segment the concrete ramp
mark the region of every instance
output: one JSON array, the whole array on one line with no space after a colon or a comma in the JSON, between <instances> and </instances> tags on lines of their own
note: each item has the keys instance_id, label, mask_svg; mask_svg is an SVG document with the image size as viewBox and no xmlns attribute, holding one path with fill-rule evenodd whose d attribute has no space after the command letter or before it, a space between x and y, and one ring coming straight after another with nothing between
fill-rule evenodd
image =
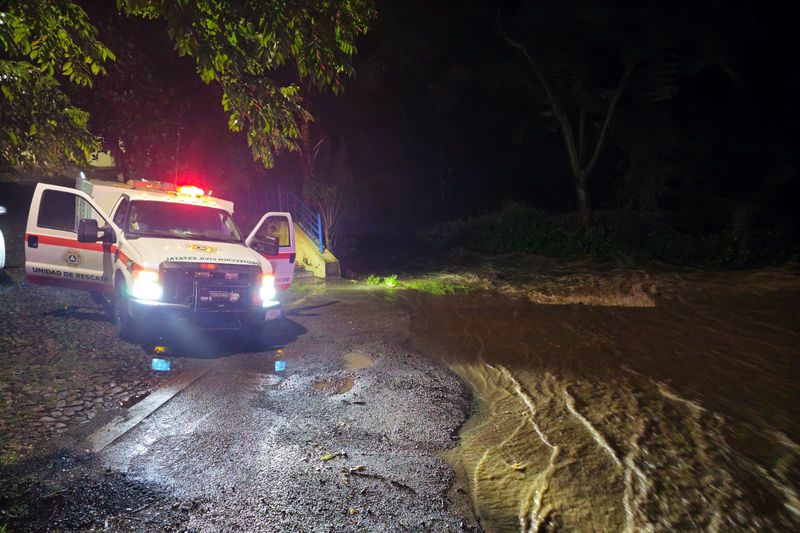
<instances>
[{"instance_id":1,"label":"concrete ramp","mask_svg":"<svg viewBox=\"0 0 800 533\"><path fill-rule=\"evenodd\" d=\"M296 253L296 266L304 269L310 272L316 277L321 278L340 277L341 273L339 261L326 247L321 253L319 247L303 229L296 223L294 224Z\"/></svg>"}]
</instances>

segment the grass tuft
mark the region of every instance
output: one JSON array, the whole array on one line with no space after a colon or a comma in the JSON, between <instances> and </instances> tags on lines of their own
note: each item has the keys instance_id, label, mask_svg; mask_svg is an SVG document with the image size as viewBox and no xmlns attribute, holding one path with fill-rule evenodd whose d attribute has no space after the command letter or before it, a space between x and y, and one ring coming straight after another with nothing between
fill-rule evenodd
<instances>
[{"instance_id":1,"label":"grass tuft","mask_svg":"<svg viewBox=\"0 0 800 533\"><path fill-rule=\"evenodd\" d=\"M385 277L370 274L363 281L370 286L398 289L416 290L422 292L435 295L443 295L473 292L475 288L467 285L451 283L438 279L414 279L407 281L400 281L397 274Z\"/></svg>"},{"instance_id":2,"label":"grass tuft","mask_svg":"<svg viewBox=\"0 0 800 533\"><path fill-rule=\"evenodd\" d=\"M369 274L364 280L367 285L374 286L378 286L382 284L382 278L379 276L373 274Z\"/></svg>"},{"instance_id":3,"label":"grass tuft","mask_svg":"<svg viewBox=\"0 0 800 533\"><path fill-rule=\"evenodd\" d=\"M475 288L467 285L450 283L436 279L423 279L419 280L411 280L402 284L404 288L415 290L435 295L443 295L474 292Z\"/></svg>"}]
</instances>

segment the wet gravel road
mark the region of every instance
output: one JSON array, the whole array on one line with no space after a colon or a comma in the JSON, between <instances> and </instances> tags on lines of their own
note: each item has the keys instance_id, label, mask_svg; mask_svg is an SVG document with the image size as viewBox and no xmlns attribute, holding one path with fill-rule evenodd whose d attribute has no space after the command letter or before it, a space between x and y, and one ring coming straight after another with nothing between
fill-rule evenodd
<instances>
[{"instance_id":1,"label":"wet gravel road","mask_svg":"<svg viewBox=\"0 0 800 533\"><path fill-rule=\"evenodd\" d=\"M410 350L408 316L400 307L345 283L316 294L306 293L279 324L267 330L257 346L241 346L241 339L216 337L217 345L176 347L171 356L184 373L194 373L197 378L126 433L95 453L90 452L88 430L75 437L66 449L7 468L0 505L13 530L73 530L100 529L140 531L165 530L216 531L398 531L409 530L456 531L475 529L462 492L451 490L452 472L439 452L456 444L458 429L468 415L469 399L463 384L442 365ZM232 345L237 353L224 353Z\"/></svg>"},{"instance_id":2,"label":"wet gravel road","mask_svg":"<svg viewBox=\"0 0 800 533\"><path fill-rule=\"evenodd\" d=\"M455 432L469 408L461 384L441 367L405 349L408 318L375 299L331 291L294 308L281 328L271 330L267 336L298 338L279 351L239 354L216 360L203 376L98 456L106 468L167 487L184 497L203 501L189 516L189 529L216 531L224 528L269 531L295 529L322 531L426 529L459 530L462 518L449 510L445 499L451 471L437 452L452 445ZM345 355L354 352L368 356L358 358L360 368L347 369ZM283 371L275 372L277 360L286 363Z\"/></svg>"}]
</instances>

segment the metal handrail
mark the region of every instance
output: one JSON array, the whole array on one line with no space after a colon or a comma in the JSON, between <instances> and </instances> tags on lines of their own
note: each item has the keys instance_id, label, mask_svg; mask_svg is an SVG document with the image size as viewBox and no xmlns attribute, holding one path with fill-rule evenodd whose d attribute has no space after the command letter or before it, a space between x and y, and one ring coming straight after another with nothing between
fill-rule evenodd
<instances>
[{"instance_id":1,"label":"metal handrail","mask_svg":"<svg viewBox=\"0 0 800 533\"><path fill-rule=\"evenodd\" d=\"M288 211L292 216L294 223L307 233L311 239L318 248L319 252L323 253L325 248L324 235L322 220L320 213L310 208L300 197L289 191L283 191L279 184L277 192L277 206L280 211Z\"/></svg>"}]
</instances>

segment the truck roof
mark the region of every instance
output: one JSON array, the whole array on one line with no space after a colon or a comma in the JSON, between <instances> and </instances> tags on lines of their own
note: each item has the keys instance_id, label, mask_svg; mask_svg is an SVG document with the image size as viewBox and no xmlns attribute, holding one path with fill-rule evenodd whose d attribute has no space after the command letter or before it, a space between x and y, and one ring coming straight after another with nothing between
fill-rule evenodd
<instances>
[{"instance_id":1,"label":"truck roof","mask_svg":"<svg viewBox=\"0 0 800 533\"><path fill-rule=\"evenodd\" d=\"M204 206L221 209L233 214L234 208L234 203L230 201L203 194L198 194L201 190L197 189L191 194L182 193L180 186L177 191L171 184L145 180L130 181L126 183L93 179L86 179L80 176L77 181L77 188L87 193L95 199L102 208L110 212L121 195L127 194L131 200L155 201Z\"/></svg>"},{"instance_id":2,"label":"truck roof","mask_svg":"<svg viewBox=\"0 0 800 533\"><path fill-rule=\"evenodd\" d=\"M176 192L145 190L135 188L125 192L129 196L131 200L147 200L185 204L201 205L219 208L228 211L232 211L232 202L208 196L194 196L182 195Z\"/></svg>"}]
</instances>

